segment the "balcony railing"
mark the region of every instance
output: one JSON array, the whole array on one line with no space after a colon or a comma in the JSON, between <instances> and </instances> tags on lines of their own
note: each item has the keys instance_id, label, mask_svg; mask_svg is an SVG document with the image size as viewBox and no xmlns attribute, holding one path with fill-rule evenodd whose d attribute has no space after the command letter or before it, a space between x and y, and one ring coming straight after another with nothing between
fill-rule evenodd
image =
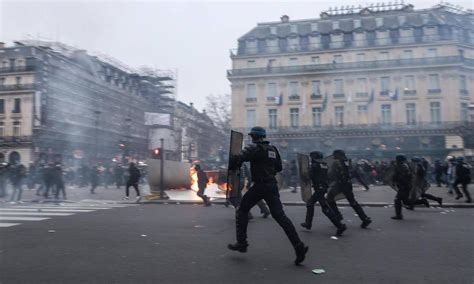
<instances>
[{"instance_id":1,"label":"balcony railing","mask_svg":"<svg viewBox=\"0 0 474 284\"><path fill-rule=\"evenodd\" d=\"M8 91L25 90L33 90L35 86L34 84L19 84L15 85L0 85L0 91Z\"/></svg>"},{"instance_id":2,"label":"balcony railing","mask_svg":"<svg viewBox=\"0 0 474 284\"><path fill-rule=\"evenodd\" d=\"M0 73L7 73L24 72L33 71L35 68L35 66L31 65L26 65L28 66L24 66L6 67L0 67Z\"/></svg>"},{"instance_id":3,"label":"balcony railing","mask_svg":"<svg viewBox=\"0 0 474 284\"><path fill-rule=\"evenodd\" d=\"M436 65L445 65L462 64L467 66L474 67L474 59L470 59L459 56L445 56L443 57L432 57L409 59L383 60L375 61L352 62L346 63L313 64L309 65L288 66L261 68L257 68L235 69L227 71L228 77L253 76L284 74L315 73L327 71L367 69L389 69L395 67L410 67Z\"/></svg>"},{"instance_id":4,"label":"balcony railing","mask_svg":"<svg viewBox=\"0 0 474 284\"><path fill-rule=\"evenodd\" d=\"M461 95L468 95L469 93L470 92L466 89L461 89L460 92Z\"/></svg>"},{"instance_id":5,"label":"balcony railing","mask_svg":"<svg viewBox=\"0 0 474 284\"><path fill-rule=\"evenodd\" d=\"M298 95L290 95L289 98L290 101L295 101L300 100L300 96Z\"/></svg>"},{"instance_id":6,"label":"balcony railing","mask_svg":"<svg viewBox=\"0 0 474 284\"><path fill-rule=\"evenodd\" d=\"M257 98L249 97L251 98L246 98L246 102L257 102Z\"/></svg>"},{"instance_id":7,"label":"balcony railing","mask_svg":"<svg viewBox=\"0 0 474 284\"><path fill-rule=\"evenodd\" d=\"M357 92L356 94L356 98L367 98L368 96L368 92Z\"/></svg>"},{"instance_id":8,"label":"balcony railing","mask_svg":"<svg viewBox=\"0 0 474 284\"><path fill-rule=\"evenodd\" d=\"M337 99L340 98L344 98L345 96L345 94L343 93L334 93L333 96L333 98Z\"/></svg>"},{"instance_id":9,"label":"balcony railing","mask_svg":"<svg viewBox=\"0 0 474 284\"><path fill-rule=\"evenodd\" d=\"M315 93L311 94L311 99L314 100L319 100L323 98L322 94L313 94Z\"/></svg>"},{"instance_id":10,"label":"balcony railing","mask_svg":"<svg viewBox=\"0 0 474 284\"><path fill-rule=\"evenodd\" d=\"M32 142L32 136L0 136L0 144L5 143L19 143Z\"/></svg>"},{"instance_id":11,"label":"balcony railing","mask_svg":"<svg viewBox=\"0 0 474 284\"><path fill-rule=\"evenodd\" d=\"M439 94L441 93L441 89L429 89L428 92L428 94Z\"/></svg>"},{"instance_id":12,"label":"balcony railing","mask_svg":"<svg viewBox=\"0 0 474 284\"><path fill-rule=\"evenodd\" d=\"M404 95L416 95L417 91L415 90L404 90Z\"/></svg>"}]
</instances>

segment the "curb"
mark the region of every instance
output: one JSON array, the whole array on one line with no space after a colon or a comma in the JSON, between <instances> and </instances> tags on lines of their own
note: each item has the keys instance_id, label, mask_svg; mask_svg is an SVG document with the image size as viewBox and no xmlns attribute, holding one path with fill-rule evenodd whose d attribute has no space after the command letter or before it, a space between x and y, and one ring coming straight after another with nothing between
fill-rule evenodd
<instances>
[{"instance_id":1,"label":"curb","mask_svg":"<svg viewBox=\"0 0 474 284\"><path fill-rule=\"evenodd\" d=\"M154 200L150 201L140 201L138 204L163 204L184 205L200 205L204 204L200 201L194 201L164 200ZM443 206L431 206L431 208L474 208L474 203L464 203L466 204L458 203L444 203ZM382 207L393 206L393 203L381 202L359 202L360 205L364 207ZM282 202L283 205L288 206L306 206L305 202ZM219 205L225 205L225 201L212 201L212 204ZM349 202L338 202L338 205L343 206L349 206ZM319 204L315 205L319 207ZM137 203L133 203L133 204L137 204Z\"/></svg>"}]
</instances>

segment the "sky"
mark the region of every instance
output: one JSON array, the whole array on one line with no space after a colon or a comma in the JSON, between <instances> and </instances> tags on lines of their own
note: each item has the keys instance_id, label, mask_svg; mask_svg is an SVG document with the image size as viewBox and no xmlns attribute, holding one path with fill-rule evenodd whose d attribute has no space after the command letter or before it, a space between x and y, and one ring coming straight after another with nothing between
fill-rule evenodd
<instances>
[{"instance_id":1,"label":"sky","mask_svg":"<svg viewBox=\"0 0 474 284\"><path fill-rule=\"evenodd\" d=\"M279 21L281 16L285 14L292 19L300 19L319 18L320 13L332 6L355 5L366 3L377 3L381 1L359 1L355 0L335 1L322 0L281 2L273 1L183 1L179 0L169 1L152 0L148 1L76 1L72 0L48 1L0 0L0 40L11 45L13 41L28 38L32 39L55 40L90 51L106 54L133 68L148 66L177 72L177 98L186 103L192 102L199 110L204 109L207 95L230 93L230 84L226 77L226 70L231 67L230 50L237 48L237 39L249 31L260 22ZM413 0L404 2L413 4L416 9L432 7L440 1ZM454 0L449 3L472 9L474 5L472 1Z\"/></svg>"}]
</instances>

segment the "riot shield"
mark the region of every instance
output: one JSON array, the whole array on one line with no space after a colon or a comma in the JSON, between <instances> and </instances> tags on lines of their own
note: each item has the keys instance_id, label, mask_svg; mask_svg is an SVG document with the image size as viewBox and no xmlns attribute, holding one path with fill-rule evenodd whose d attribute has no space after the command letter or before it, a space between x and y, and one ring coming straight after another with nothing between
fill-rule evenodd
<instances>
[{"instance_id":1,"label":"riot shield","mask_svg":"<svg viewBox=\"0 0 474 284\"><path fill-rule=\"evenodd\" d=\"M229 199L229 197L236 197L239 195L240 187L241 173L240 168L232 170L228 170L231 168L230 161L231 163L231 157L237 155L241 152L243 144L243 134L239 132L231 130L230 142L229 155L229 161L227 173L227 180L226 184L227 188L226 193L226 199Z\"/></svg>"},{"instance_id":2,"label":"riot shield","mask_svg":"<svg viewBox=\"0 0 474 284\"><path fill-rule=\"evenodd\" d=\"M393 177L395 173L395 168L392 164L392 166L390 166L383 177L382 177L384 182L388 185L393 189L398 192L398 188L396 184L393 181Z\"/></svg>"},{"instance_id":3,"label":"riot shield","mask_svg":"<svg viewBox=\"0 0 474 284\"><path fill-rule=\"evenodd\" d=\"M416 174L416 165L412 164L409 166L413 173L412 176L412 186L409 197L411 201L415 201L417 200L430 188L430 184L428 183L424 177L421 177Z\"/></svg>"},{"instance_id":4,"label":"riot shield","mask_svg":"<svg viewBox=\"0 0 474 284\"><path fill-rule=\"evenodd\" d=\"M297 152L297 157L299 176L300 179L301 193L302 200L305 202L308 202L312 195L312 183L310 175L310 171L309 156L304 154L298 153Z\"/></svg>"},{"instance_id":5,"label":"riot shield","mask_svg":"<svg viewBox=\"0 0 474 284\"><path fill-rule=\"evenodd\" d=\"M331 155L327 157L322 160L327 164L328 168L328 176L330 176L333 168L333 165L336 160L335 160L333 155ZM329 181L329 185L328 192L332 190L337 190L337 188L335 185L334 187L335 183L334 181ZM341 193L340 193L335 196L335 201L343 199L346 197Z\"/></svg>"}]
</instances>

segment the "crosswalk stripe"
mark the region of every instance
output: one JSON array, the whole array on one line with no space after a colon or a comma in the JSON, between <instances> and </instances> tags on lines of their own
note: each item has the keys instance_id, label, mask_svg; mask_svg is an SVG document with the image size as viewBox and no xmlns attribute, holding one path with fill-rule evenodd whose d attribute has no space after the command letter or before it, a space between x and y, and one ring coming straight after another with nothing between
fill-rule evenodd
<instances>
[{"instance_id":1,"label":"crosswalk stripe","mask_svg":"<svg viewBox=\"0 0 474 284\"><path fill-rule=\"evenodd\" d=\"M30 217L6 217L0 216L0 221L38 221L47 220L51 218Z\"/></svg>"},{"instance_id":2,"label":"crosswalk stripe","mask_svg":"<svg viewBox=\"0 0 474 284\"><path fill-rule=\"evenodd\" d=\"M19 225L22 223L0 223L0 227L9 227Z\"/></svg>"},{"instance_id":3,"label":"crosswalk stripe","mask_svg":"<svg viewBox=\"0 0 474 284\"><path fill-rule=\"evenodd\" d=\"M40 209L25 207L25 209L21 208L0 208L0 214L5 211L10 212L18 211L33 212L62 212L66 213L70 212L74 213L89 212L93 212L96 210L92 210L72 209L48 209L40 208Z\"/></svg>"},{"instance_id":4,"label":"crosswalk stripe","mask_svg":"<svg viewBox=\"0 0 474 284\"><path fill-rule=\"evenodd\" d=\"M111 209L113 208L97 207L74 207L56 206L13 206L9 208L21 208L40 209L53 209L78 210L102 210Z\"/></svg>"},{"instance_id":5,"label":"crosswalk stripe","mask_svg":"<svg viewBox=\"0 0 474 284\"><path fill-rule=\"evenodd\" d=\"M73 213L67 213L49 212L0 212L0 216L11 215L18 216L16 215L31 216L70 216L75 214Z\"/></svg>"}]
</instances>

